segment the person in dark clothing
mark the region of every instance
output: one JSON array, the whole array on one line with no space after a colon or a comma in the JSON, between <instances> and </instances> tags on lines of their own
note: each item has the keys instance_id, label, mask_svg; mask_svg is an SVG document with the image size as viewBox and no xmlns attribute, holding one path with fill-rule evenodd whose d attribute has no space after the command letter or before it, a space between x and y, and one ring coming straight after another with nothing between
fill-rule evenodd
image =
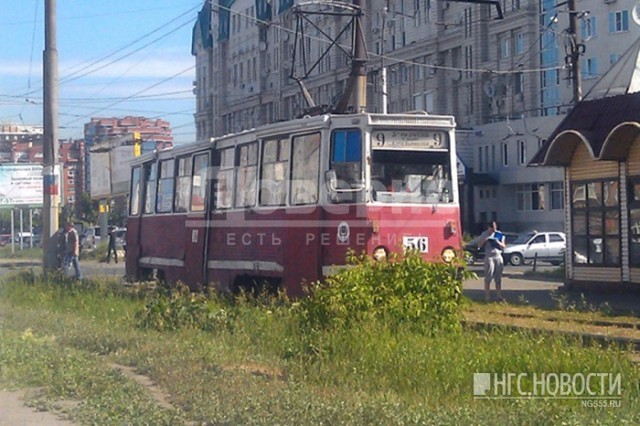
<instances>
[{"instance_id":1,"label":"person in dark clothing","mask_svg":"<svg viewBox=\"0 0 640 426\"><path fill-rule=\"evenodd\" d=\"M115 234L116 228L112 226L109 229L108 235L109 241L108 239L108 244L107 263L110 263L111 257L111 253L113 252L115 263L118 263L118 259L116 247L116 236Z\"/></svg>"}]
</instances>

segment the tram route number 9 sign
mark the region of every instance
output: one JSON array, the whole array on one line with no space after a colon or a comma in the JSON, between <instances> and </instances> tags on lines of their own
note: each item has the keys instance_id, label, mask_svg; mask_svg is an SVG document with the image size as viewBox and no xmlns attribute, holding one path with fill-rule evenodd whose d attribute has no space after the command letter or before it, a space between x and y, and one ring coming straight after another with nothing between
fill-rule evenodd
<instances>
[{"instance_id":1,"label":"tram route number 9 sign","mask_svg":"<svg viewBox=\"0 0 640 426\"><path fill-rule=\"evenodd\" d=\"M42 205L43 201L43 182L42 169L42 165L11 164L0 165L0 208L5 207L32 205L30 206Z\"/></svg>"},{"instance_id":2,"label":"tram route number 9 sign","mask_svg":"<svg viewBox=\"0 0 640 426\"><path fill-rule=\"evenodd\" d=\"M373 139L372 143L374 148L404 148L427 149L448 149L448 136L446 132L437 130L417 129L413 130L402 129L404 130L378 130L373 132Z\"/></svg>"}]
</instances>

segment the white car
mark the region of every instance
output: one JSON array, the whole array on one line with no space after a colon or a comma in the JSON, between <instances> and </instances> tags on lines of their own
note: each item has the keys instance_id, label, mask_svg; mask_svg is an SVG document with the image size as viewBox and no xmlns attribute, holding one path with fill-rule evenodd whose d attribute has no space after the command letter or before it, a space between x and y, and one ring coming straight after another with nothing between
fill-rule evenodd
<instances>
[{"instance_id":1,"label":"white car","mask_svg":"<svg viewBox=\"0 0 640 426\"><path fill-rule=\"evenodd\" d=\"M563 262L566 248L566 237L564 233L560 232L538 232L534 231L523 234L503 251L504 260L512 265L517 266L521 265L525 262L535 259L542 261L549 262L554 265L559 265Z\"/></svg>"},{"instance_id":2,"label":"white car","mask_svg":"<svg viewBox=\"0 0 640 426\"><path fill-rule=\"evenodd\" d=\"M87 249L91 250L96 248L97 244L101 241L101 231L99 226L93 226L87 228L81 238L81 246L83 249Z\"/></svg>"}]
</instances>

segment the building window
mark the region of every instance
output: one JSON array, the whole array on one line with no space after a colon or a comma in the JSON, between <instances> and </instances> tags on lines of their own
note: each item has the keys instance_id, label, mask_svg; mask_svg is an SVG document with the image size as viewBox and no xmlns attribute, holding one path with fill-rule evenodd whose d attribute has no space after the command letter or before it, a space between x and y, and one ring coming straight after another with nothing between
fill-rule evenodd
<instances>
[{"instance_id":1,"label":"building window","mask_svg":"<svg viewBox=\"0 0 640 426\"><path fill-rule=\"evenodd\" d=\"M572 241L573 251L573 263L577 265L585 264L592 265L606 265L613 266L620 265L620 227L619 194L619 184L617 180L599 180L599 181L572 183L571 188Z\"/></svg>"},{"instance_id":2,"label":"building window","mask_svg":"<svg viewBox=\"0 0 640 426\"><path fill-rule=\"evenodd\" d=\"M496 152L495 145L492 145L491 148L491 162L492 170L495 171L496 167Z\"/></svg>"},{"instance_id":3,"label":"building window","mask_svg":"<svg viewBox=\"0 0 640 426\"><path fill-rule=\"evenodd\" d=\"M289 9L293 6L293 0L279 0L279 6L278 13L281 14L288 10Z\"/></svg>"},{"instance_id":4,"label":"building window","mask_svg":"<svg viewBox=\"0 0 640 426\"><path fill-rule=\"evenodd\" d=\"M614 53L609 55L610 65L612 65L618 62L621 56L619 53Z\"/></svg>"},{"instance_id":5,"label":"building window","mask_svg":"<svg viewBox=\"0 0 640 426\"><path fill-rule=\"evenodd\" d=\"M581 18L581 35L583 40L587 40L597 36L597 29L596 24L597 20L595 16L590 16Z\"/></svg>"},{"instance_id":6,"label":"building window","mask_svg":"<svg viewBox=\"0 0 640 426\"><path fill-rule=\"evenodd\" d=\"M627 9L622 11L618 11L609 13L609 32L612 33L626 32L629 28L629 24L628 19L629 17Z\"/></svg>"},{"instance_id":7,"label":"building window","mask_svg":"<svg viewBox=\"0 0 640 426\"><path fill-rule=\"evenodd\" d=\"M514 90L514 94L519 94L523 93L524 89L524 73L514 73L513 78L514 86L513 84Z\"/></svg>"},{"instance_id":8,"label":"building window","mask_svg":"<svg viewBox=\"0 0 640 426\"><path fill-rule=\"evenodd\" d=\"M484 149L484 162L485 160L484 169L485 171L489 171L489 146L485 146Z\"/></svg>"},{"instance_id":9,"label":"building window","mask_svg":"<svg viewBox=\"0 0 640 426\"><path fill-rule=\"evenodd\" d=\"M582 61L581 75L583 79L588 79L597 77L597 58L587 58Z\"/></svg>"},{"instance_id":10,"label":"building window","mask_svg":"<svg viewBox=\"0 0 640 426\"><path fill-rule=\"evenodd\" d=\"M482 147L479 147L478 150L478 163L479 161L478 168L478 172L483 172L483 151Z\"/></svg>"},{"instance_id":11,"label":"building window","mask_svg":"<svg viewBox=\"0 0 640 426\"><path fill-rule=\"evenodd\" d=\"M473 30L472 12L472 8L465 8L463 11L463 15L464 37L467 38L471 38L473 34L472 30Z\"/></svg>"},{"instance_id":12,"label":"building window","mask_svg":"<svg viewBox=\"0 0 640 426\"><path fill-rule=\"evenodd\" d=\"M560 210L564 208L564 197L563 182L553 182L550 187L551 191L551 210Z\"/></svg>"},{"instance_id":13,"label":"building window","mask_svg":"<svg viewBox=\"0 0 640 426\"><path fill-rule=\"evenodd\" d=\"M640 267L640 176L639 176L629 178L629 224L630 252L629 254L631 267Z\"/></svg>"},{"instance_id":14,"label":"building window","mask_svg":"<svg viewBox=\"0 0 640 426\"><path fill-rule=\"evenodd\" d=\"M518 161L520 165L525 165L527 161L526 150L526 141L524 140L518 140Z\"/></svg>"},{"instance_id":15,"label":"building window","mask_svg":"<svg viewBox=\"0 0 640 426\"><path fill-rule=\"evenodd\" d=\"M523 32L518 32L515 37L515 54L519 55L524 53L525 47L525 37Z\"/></svg>"},{"instance_id":16,"label":"building window","mask_svg":"<svg viewBox=\"0 0 640 426\"><path fill-rule=\"evenodd\" d=\"M466 70L465 73L465 77L469 78L473 76L473 71L472 71L474 67L473 58L473 47L471 46L465 46L464 49L464 54L465 66Z\"/></svg>"},{"instance_id":17,"label":"building window","mask_svg":"<svg viewBox=\"0 0 640 426\"><path fill-rule=\"evenodd\" d=\"M511 42L510 38L508 36L503 38L502 38L500 42L500 58L505 59L509 58L510 54L510 50L511 46L510 47Z\"/></svg>"},{"instance_id":18,"label":"building window","mask_svg":"<svg viewBox=\"0 0 640 426\"><path fill-rule=\"evenodd\" d=\"M545 184L519 184L517 187L517 211L530 211L545 210Z\"/></svg>"},{"instance_id":19,"label":"building window","mask_svg":"<svg viewBox=\"0 0 640 426\"><path fill-rule=\"evenodd\" d=\"M508 162L509 164L508 157L508 144L505 142L503 142L502 145L502 164L504 167L508 167Z\"/></svg>"}]
</instances>

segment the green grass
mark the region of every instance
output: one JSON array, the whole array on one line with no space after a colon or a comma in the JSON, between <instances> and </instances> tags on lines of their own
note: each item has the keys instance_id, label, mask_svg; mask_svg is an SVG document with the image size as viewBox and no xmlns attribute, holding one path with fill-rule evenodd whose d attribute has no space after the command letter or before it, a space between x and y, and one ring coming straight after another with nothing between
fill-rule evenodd
<instances>
[{"instance_id":1,"label":"green grass","mask_svg":"<svg viewBox=\"0 0 640 426\"><path fill-rule=\"evenodd\" d=\"M154 292L143 288L127 291L110 281L89 281L81 284L23 274L0 283L0 383L14 387L42 387L44 392L31 402L46 408L68 399L82 401L66 414L81 424L178 424L190 422L213 424L504 424L640 424L639 367L628 360L626 348L585 345L577 338L500 331L484 332L467 330L429 335L408 327L391 326L376 320L340 328L305 331L300 325L299 304L276 299L257 304L246 300L233 303L216 297L205 301L216 325L205 331L186 325L167 332L140 327L140 316ZM623 399L621 408L583 408L579 401L541 400L473 400L472 381L475 372L609 372L622 374ZM165 408L152 398L149 391L108 366L112 362L132 366L155 381L169 396L173 408ZM188 310L201 300L173 307Z\"/></svg>"},{"instance_id":2,"label":"green grass","mask_svg":"<svg viewBox=\"0 0 640 426\"><path fill-rule=\"evenodd\" d=\"M0 259L21 259L19 260L30 259L41 260L43 256L43 252L41 247L37 247L29 248L27 244L21 251L18 243L14 247L14 251L12 254L12 249L10 244L0 248Z\"/></svg>"},{"instance_id":3,"label":"green grass","mask_svg":"<svg viewBox=\"0 0 640 426\"><path fill-rule=\"evenodd\" d=\"M108 245L108 241L100 241L95 248L90 250L88 249L83 249L80 254L80 260L92 260L105 261L107 255Z\"/></svg>"}]
</instances>

